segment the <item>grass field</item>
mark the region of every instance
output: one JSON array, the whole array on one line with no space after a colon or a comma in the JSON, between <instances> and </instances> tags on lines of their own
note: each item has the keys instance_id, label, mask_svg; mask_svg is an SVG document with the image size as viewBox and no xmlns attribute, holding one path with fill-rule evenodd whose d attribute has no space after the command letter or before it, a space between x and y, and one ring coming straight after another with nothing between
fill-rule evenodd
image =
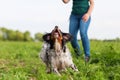
<instances>
[{"instance_id":1,"label":"grass field","mask_svg":"<svg viewBox=\"0 0 120 80\"><path fill-rule=\"evenodd\" d=\"M91 41L91 59L89 63L85 64L84 59L84 55L82 51L82 55L77 59L70 44L67 45L72 53L74 63L75 63L79 70L79 72L74 72L70 69L69 68L67 72L62 73L62 76L59 76L55 74L46 74L45 69L45 64L40 60L38 55L42 46L42 43L40 42L11 42L5 41L7 42L0 42L0 80L120 80L120 41ZM81 48L83 51L82 47ZM81 42L80 43L81 45Z\"/></svg>"}]
</instances>

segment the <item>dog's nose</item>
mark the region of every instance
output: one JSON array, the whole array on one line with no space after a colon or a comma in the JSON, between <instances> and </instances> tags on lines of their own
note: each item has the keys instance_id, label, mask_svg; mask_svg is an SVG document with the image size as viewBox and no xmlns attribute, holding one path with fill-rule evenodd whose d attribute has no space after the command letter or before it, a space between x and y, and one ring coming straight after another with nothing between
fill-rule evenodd
<instances>
[{"instance_id":1,"label":"dog's nose","mask_svg":"<svg viewBox=\"0 0 120 80\"><path fill-rule=\"evenodd\" d=\"M59 30L58 26L55 26L54 30L55 32L59 32Z\"/></svg>"},{"instance_id":2,"label":"dog's nose","mask_svg":"<svg viewBox=\"0 0 120 80\"><path fill-rule=\"evenodd\" d=\"M58 26L55 26L55 29L58 29Z\"/></svg>"}]
</instances>

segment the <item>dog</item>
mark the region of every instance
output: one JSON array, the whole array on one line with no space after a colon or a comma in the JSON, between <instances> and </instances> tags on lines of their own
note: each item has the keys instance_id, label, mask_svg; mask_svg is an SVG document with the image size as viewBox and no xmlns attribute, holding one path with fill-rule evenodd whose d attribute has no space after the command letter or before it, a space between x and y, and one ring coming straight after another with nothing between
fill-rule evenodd
<instances>
[{"instance_id":1,"label":"dog","mask_svg":"<svg viewBox=\"0 0 120 80\"><path fill-rule=\"evenodd\" d=\"M40 57L42 60L46 65L47 69L47 73L54 72L58 74L59 76L61 71L65 71L68 69L65 69L69 67L71 68L75 71L79 71L78 70L74 63L73 63L71 54L69 50L66 45L66 43L72 39L72 36L68 33L64 33L57 27L59 26L55 26L55 27L52 31L51 33L48 33L44 35L43 36L44 43L42 49L40 53Z\"/></svg>"}]
</instances>

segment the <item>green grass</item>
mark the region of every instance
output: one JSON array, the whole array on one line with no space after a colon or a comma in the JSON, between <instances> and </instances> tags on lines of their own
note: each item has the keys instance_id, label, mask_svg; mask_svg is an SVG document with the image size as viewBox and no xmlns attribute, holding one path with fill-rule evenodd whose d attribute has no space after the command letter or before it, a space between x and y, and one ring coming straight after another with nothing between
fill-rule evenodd
<instances>
[{"instance_id":1,"label":"green grass","mask_svg":"<svg viewBox=\"0 0 120 80\"><path fill-rule=\"evenodd\" d=\"M60 73L63 75L61 76L59 76L53 73L51 74L46 74L45 69L45 65L38 56L43 43L39 42L11 42L5 41L7 42L0 42L0 80L120 80L120 42L114 41L91 41L91 59L89 63L85 64L84 59L84 54L82 46L81 45L82 54L78 59L76 57L70 44L67 45L72 53L73 60L79 70L79 72L75 72L70 69L69 68L67 72ZM79 43L81 44L81 42Z\"/></svg>"}]
</instances>

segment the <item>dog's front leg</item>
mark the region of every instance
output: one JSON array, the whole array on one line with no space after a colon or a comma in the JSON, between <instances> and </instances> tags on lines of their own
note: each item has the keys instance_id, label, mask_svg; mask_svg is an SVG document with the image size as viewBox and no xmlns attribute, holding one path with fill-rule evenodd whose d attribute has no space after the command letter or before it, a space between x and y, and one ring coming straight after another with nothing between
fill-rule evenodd
<instances>
[{"instance_id":1,"label":"dog's front leg","mask_svg":"<svg viewBox=\"0 0 120 80\"><path fill-rule=\"evenodd\" d=\"M57 66L57 62L55 58L54 60L54 57L51 57L51 67L52 71L60 76L61 76L61 75L58 70Z\"/></svg>"},{"instance_id":2,"label":"dog's front leg","mask_svg":"<svg viewBox=\"0 0 120 80\"><path fill-rule=\"evenodd\" d=\"M70 65L70 66L74 71L78 71L77 67L73 64Z\"/></svg>"},{"instance_id":3,"label":"dog's front leg","mask_svg":"<svg viewBox=\"0 0 120 80\"><path fill-rule=\"evenodd\" d=\"M50 73L51 71L50 65L47 61L46 66L46 73Z\"/></svg>"},{"instance_id":4,"label":"dog's front leg","mask_svg":"<svg viewBox=\"0 0 120 80\"><path fill-rule=\"evenodd\" d=\"M53 64L52 66L51 64L52 71L60 76L61 76L61 75L58 70L56 66Z\"/></svg>"},{"instance_id":5,"label":"dog's front leg","mask_svg":"<svg viewBox=\"0 0 120 80\"><path fill-rule=\"evenodd\" d=\"M61 71L67 71L64 59L62 58L60 62L61 64Z\"/></svg>"},{"instance_id":6,"label":"dog's front leg","mask_svg":"<svg viewBox=\"0 0 120 80\"><path fill-rule=\"evenodd\" d=\"M58 68L53 68L53 72L59 75L60 77L61 75L57 69Z\"/></svg>"}]
</instances>

